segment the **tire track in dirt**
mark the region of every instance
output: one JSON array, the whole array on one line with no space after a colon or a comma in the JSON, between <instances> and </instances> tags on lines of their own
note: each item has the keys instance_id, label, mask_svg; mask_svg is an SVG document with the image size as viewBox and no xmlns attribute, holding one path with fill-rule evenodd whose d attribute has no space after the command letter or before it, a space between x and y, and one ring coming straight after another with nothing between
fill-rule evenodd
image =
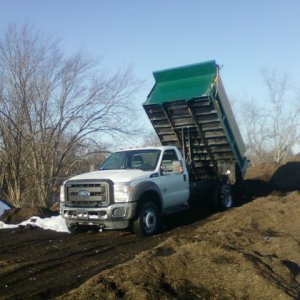
<instances>
[{"instance_id":1,"label":"tire track in dirt","mask_svg":"<svg viewBox=\"0 0 300 300\"><path fill-rule=\"evenodd\" d=\"M32 276L37 275L45 271L53 269L70 261L76 261L86 259L90 259L91 257L100 255L113 250L117 247L115 246L122 247L130 244L133 248L135 244L140 241L130 242L132 241L127 241L122 243L117 243L114 245L108 246L104 246L101 250L101 247L95 247L74 252L71 252L63 256L61 256L47 260L42 260L35 262L31 263L29 262L22 264L16 268L4 273L0 275L0 280L3 281L10 277L15 277L15 273L21 272L25 273L26 271L31 270ZM18 282L11 281L12 285L13 284ZM33 274L32 270L36 270Z\"/></svg>"},{"instance_id":2,"label":"tire track in dirt","mask_svg":"<svg viewBox=\"0 0 300 300\"><path fill-rule=\"evenodd\" d=\"M69 234L50 233L44 230L38 229L17 234L15 230L2 230L0 234L0 262L2 262L0 270L0 287L1 299L15 298L22 299L34 298L37 299L44 299L51 298L77 286L102 270L110 268L134 258L137 254L146 249L151 248L163 240L163 237L158 236L151 238L138 238L134 235L116 231L93 234L85 233L74 236ZM35 238L31 238L34 234Z\"/></svg>"},{"instance_id":3,"label":"tire track in dirt","mask_svg":"<svg viewBox=\"0 0 300 300\"><path fill-rule=\"evenodd\" d=\"M0 230L0 291L1 299L50 299L65 293L81 284L93 276L104 270L109 269L119 264L129 261L142 251L151 249L164 240L171 236L188 229L191 224L197 221L206 222L205 218L212 214L201 209L186 212L168 217L164 220L161 234L150 238L139 238L126 231L105 231L101 233L85 233L74 235L38 229L26 230L12 229Z\"/></svg>"}]
</instances>

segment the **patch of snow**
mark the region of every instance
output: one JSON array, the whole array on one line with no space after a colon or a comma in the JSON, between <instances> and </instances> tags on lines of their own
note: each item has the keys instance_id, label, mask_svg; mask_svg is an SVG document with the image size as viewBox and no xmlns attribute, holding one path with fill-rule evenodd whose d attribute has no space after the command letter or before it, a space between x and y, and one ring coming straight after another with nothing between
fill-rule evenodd
<instances>
[{"instance_id":1,"label":"patch of snow","mask_svg":"<svg viewBox=\"0 0 300 300\"><path fill-rule=\"evenodd\" d=\"M10 224L4 224L6 223L0 221L0 229L12 228L16 228L20 225L24 226L28 224L39 227L44 229L53 230L59 232L69 232L69 231L65 223L65 220L60 216L55 216L48 218L42 218L35 216L31 217L31 218L16 225Z\"/></svg>"},{"instance_id":2,"label":"patch of snow","mask_svg":"<svg viewBox=\"0 0 300 300\"><path fill-rule=\"evenodd\" d=\"M9 206L4 203L0 200L0 216L3 214L5 210L11 208Z\"/></svg>"}]
</instances>

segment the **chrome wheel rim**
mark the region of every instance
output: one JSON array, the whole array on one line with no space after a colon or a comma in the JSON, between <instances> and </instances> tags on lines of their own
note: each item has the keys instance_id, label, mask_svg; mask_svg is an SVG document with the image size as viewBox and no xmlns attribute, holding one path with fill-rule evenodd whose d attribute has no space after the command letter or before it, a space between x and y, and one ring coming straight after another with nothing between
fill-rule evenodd
<instances>
[{"instance_id":1,"label":"chrome wheel rim","mask_svg":"<svg viewBox=\"0 0 300 300\"><path fill-rule=\"evenodd\" d=\"M224 196L222 200L223 204L223 205L225 208L229 208L231 207L233 202L232 197L232 195L230 194L228 194Z\"/></svg>"},{"instance_id":2,"label":"chrome wheel rim","mask_svg":"<svg viewBox=\"0 0 300 300\"><path fill-rule=\"evenodd\" d=\"M145 231L150 232L154 230L156 226L157 220L156 214L154 210L151 208L147 208L144 213L143 218L143 224Z\"/></svg>"}]
</instances>

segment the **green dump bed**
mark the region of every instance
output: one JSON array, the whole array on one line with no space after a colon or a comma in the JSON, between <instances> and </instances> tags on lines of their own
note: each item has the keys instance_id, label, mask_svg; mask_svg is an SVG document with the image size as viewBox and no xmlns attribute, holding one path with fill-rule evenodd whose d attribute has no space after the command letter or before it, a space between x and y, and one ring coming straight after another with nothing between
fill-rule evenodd
<instances>
[{"instance_id":1,"label":"green dump bed","mask_svg":"<svg viewBox=\"0 0 300 300\"><path fill-rule=\"evenodd\" d=\"M207 62L165 70L154 72L155 84L143 106L163 146L164 145L172 145L177 146L180 150L196 176L200 178L205 176L210 172L219 175L229 173L228 170L233 174L237 169L243 176L247 168L247 160L244 155L245 151L245 147L239 130L226 95L219 73L218 65L213 61Z\"/></svg>"}]
</instances>

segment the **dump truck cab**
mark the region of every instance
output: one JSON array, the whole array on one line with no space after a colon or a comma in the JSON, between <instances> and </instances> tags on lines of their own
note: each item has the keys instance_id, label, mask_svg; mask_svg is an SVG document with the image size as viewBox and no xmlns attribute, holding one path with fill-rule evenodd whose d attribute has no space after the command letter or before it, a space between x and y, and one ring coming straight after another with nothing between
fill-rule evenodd
<instances>
[{"instance_id":1,"label":"dump truck cab","mask_svg":"<svg viewBox=\"0 0 300 300\"><path fill-rule=\"evenodd\" d=\"M123 229L134 225L136 232L141 235L153 235L159 230L160 216L187 208L190 194L188 172L180 152L175 146L162 146L160 147L132 148L115 152L103 163L98 171L81 174L71 178L64 183L61 189L61 215L65 218L66 224L71 232L76 233L84 228L103 229Z\"/></svg>"}]
</instances>

